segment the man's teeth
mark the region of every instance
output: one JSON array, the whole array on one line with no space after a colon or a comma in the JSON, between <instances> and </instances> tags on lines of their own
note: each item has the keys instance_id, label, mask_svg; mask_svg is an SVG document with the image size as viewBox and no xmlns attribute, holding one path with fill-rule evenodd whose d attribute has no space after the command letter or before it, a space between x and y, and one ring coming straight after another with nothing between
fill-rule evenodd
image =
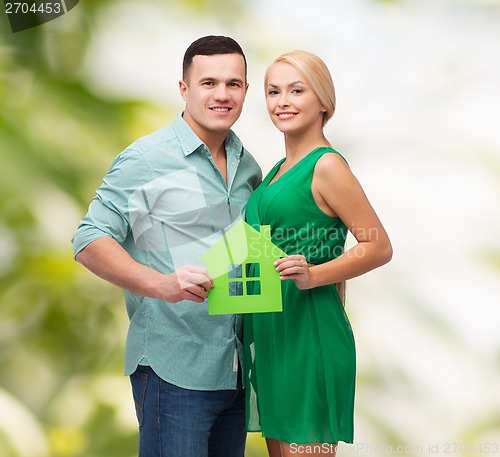
<instances>
[{"instance_id":1,"label":"man's teeth","mask_svg":"<svg viewBox=\"0 0 500 457\"><path fill-rule=\"evenodd\" d=\"M219 108L216 107L212 108L212 110L220 112L225 112L229 111L229 108Z\"/></svg>"}]
</instances>

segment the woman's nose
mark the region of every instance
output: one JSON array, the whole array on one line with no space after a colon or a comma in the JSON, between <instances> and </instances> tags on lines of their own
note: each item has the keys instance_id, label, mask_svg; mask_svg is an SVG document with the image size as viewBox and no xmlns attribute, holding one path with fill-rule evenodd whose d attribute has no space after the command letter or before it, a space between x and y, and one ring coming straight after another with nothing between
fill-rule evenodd
<instances>
[{"instance_id":1,"label":"woman's nose","mask_svg":"<svg viewBox=\"0 0 500 457\"><path fill-rule=\"evenodd\" d=\"M278 104L280 107L289 106L290 104L288 98L288 94L284 93L282 93L279 98L278 103Z\"/></svg>"}]
</instances>

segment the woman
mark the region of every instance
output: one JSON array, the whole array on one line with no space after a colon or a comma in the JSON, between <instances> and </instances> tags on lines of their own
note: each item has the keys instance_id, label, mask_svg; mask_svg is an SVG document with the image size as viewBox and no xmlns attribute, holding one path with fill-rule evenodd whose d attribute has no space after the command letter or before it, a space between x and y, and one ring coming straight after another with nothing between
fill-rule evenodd
<instances>
[{"instance_id":1,"label":"woman","mask_svg":"<svg viewBox=\"0 0 500 457\"><path fill-rule=\"evenodd\" d=\"M295 455L302 453L309 455L335 455L338 441L352 442L355 380L355 348L353 334L343 306L343 285L345 280L361 275L388 262L392 255L392 247L386 232L345 160L333 149L322 131L335 109L335 93L331 76L324 62L313 54L303 51L294 51L278 57L267 70L265 80L267 106L272 122L284 134L286 157L277 163L250 198L246 211L247 222L258 229L260 225L271 225L272 241L289 256L274 263L282 281L283 312L245 315L245 335L247 387L247 431L262 431L271 457ZM348 229L358 241L355 246L344 252L344 245Z\"/></svg>"}]
</instances>

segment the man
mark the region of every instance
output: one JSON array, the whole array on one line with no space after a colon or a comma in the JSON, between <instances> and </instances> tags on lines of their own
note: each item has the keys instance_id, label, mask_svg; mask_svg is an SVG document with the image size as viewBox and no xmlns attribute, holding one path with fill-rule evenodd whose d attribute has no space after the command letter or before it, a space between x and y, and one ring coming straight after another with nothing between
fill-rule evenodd
<instances>
[{"instance_id":1,"label":"man","mask_svg":"<svg viewBox=\"0 0 500 457\"><path fill-rule=\"evenodd\" d=\"M139 457L171 456L176 457L243 457L245 444L244 396L241 383L241 317L234 315L208 316L206 298L214 280L197 260L243 213L248 198L261 179L260 168L230 129L240 115L248 87L246 75L246 59L240 46L231 37L207 36L194 41L186 51L183 63L183 77L178 86L186 107L173 124L136 141L116 158L94 198L73 239L75 258L96 275L124 289L130 324L126 345L125 374L130 375L140 432Z\"/></svg>"}]
</instances>

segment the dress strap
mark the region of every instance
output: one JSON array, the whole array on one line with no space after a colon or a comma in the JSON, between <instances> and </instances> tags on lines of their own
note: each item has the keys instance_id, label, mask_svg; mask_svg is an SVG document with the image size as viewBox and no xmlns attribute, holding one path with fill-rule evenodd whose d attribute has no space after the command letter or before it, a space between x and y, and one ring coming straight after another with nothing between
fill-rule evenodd
<instances>
[{"instance_id":1,"label":"dress strap","mask_svg":"<svg viewBox=\"0 0 500 457\"><path fill-rule=\"evenodd\" d=\"M317 159L313 162L317 162L317 160L326 153L334 153L338 155L347 163L348 163L344 156L332 147L321 147L314 150L308 155L313 156Z\"/></svg>"}]
</instances>

